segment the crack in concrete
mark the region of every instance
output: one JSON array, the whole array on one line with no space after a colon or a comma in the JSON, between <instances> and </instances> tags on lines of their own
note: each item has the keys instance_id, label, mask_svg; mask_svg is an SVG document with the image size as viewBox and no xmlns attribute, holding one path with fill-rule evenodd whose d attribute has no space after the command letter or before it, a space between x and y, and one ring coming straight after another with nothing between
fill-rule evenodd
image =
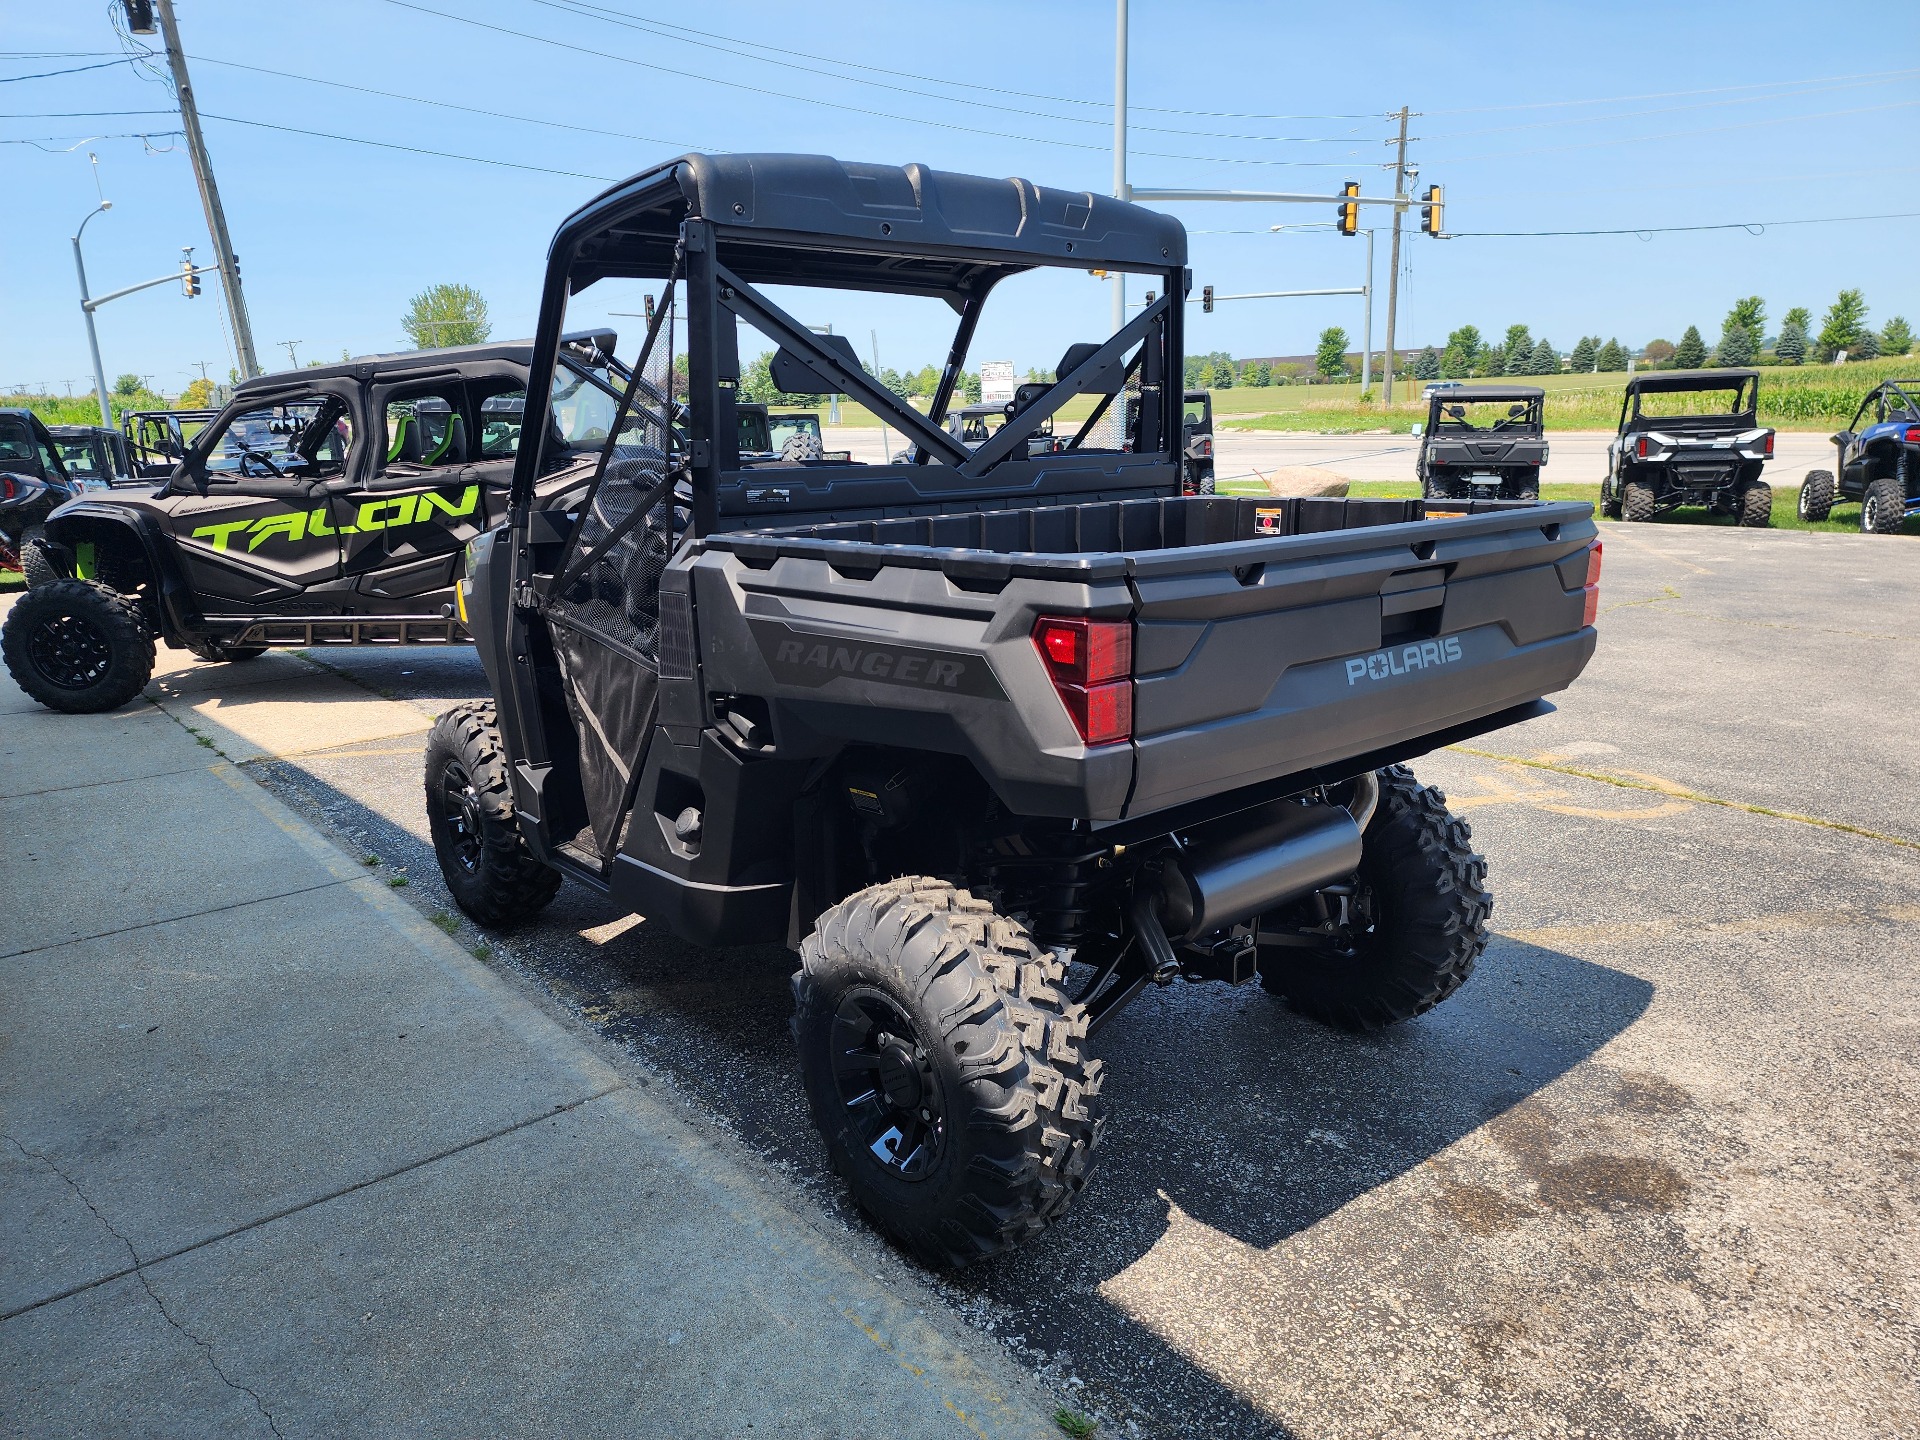
<instances>
[{"instance_id":1,"label":"crack in concrete","mask_svg":"<svg viewBox=\"0 0 1920 1440\"><path fill-rule=\"evenodd\" d=\"M62 1180L107 1232L124 1246L132 1263L131 1274L137 1279L166 1323L202 1351L210 1368L226 1386L249 1397L275 1437L285 1438L275 1418L257 1392L228 1375L214 1354L211 1344L193 1332L171 1313L152 1285L134 1246L100 1210L70 1174L47 1155L29 1149L13 1136L7 1134L6 1139L21 1155L44 1166Z\"/></svg>"}]
</instances>

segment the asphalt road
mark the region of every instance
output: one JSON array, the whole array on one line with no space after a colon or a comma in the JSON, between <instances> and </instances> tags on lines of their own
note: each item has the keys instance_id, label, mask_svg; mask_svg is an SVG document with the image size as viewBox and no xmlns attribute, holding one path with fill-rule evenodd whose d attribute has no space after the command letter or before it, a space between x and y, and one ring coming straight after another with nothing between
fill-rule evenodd
<instances>
[{"instance_id":1,"label":"asphalt road","mask_svg":"<svg viewBox=\"0 0 1920 1440\"><path fill-rule=\"evenodd\" d=\"M1360 481L1412 481L1419 441L1410 435L1367 434L1341 435L1223 430L1216 431L1216 479L1252 478L1281 466L1314 466ZM1598 484L1606 472L1606 454L1611 432L1551 432L1544 483ZM1825 433L1778 432L1775 457L1767 469L1767 479L1778 489L1796 489L1807 469L1832 466L1833 448ZM855 459L877 464L882 455L879 431L873 427L830 427L823 436L826 449L850 449ZM903 448L900 435L892 434L891 450Z\"/></svg>"},{"instance_id":2,"label":"asphalt road","mask_svg":"<svg viewBox=\"0 0 1920 1440\"><path fill-rule=\"evenodd\" d=\"M1314 1027L1254 988L1181 985L1145 996L1100 1035L1112 1120L1095 1179L1074 1214L1028 1248L940 1287L958 1310L1126 1436L1351 1436L1870 1437L1920 1434L1920 1078L1914 926L1920 919L1919 548L1901 539L1687 527L1608 527L1599 656L1552 716L1415 764L1451 794L1490 861L1497 935L1469 985L1428 1018L1359 1040ZM851 1226L859 1223L826 1170L794 1079L785 953L700 951L569 886L539 922L507 937L459 935L661 1075L690 1102L786 1169ZM249 770L351 845L412 876L406 894L431 912L451 910L425 839L417 735L256 762ZM429 711L483 689L469 650L331 651L328 664Z\"/></svg>"}]
</instances>

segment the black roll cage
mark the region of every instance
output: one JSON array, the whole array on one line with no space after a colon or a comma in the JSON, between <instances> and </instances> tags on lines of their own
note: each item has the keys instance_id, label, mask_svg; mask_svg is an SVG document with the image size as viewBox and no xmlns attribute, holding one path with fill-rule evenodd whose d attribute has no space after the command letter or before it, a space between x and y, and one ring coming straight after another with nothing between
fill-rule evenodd
<instances>
[{"instance_id":1,"label":"black roll cage","mask_svg":"<svg viewBox=\"0 0 1920 1440\"><path fill-rule=\"evenodd\" d=\"M1623 405L1616 431L1623 433L1646 424L1706 419L1756 419L1760 374L1753 370L1701 370L1686 372L1657 372L1651 375L1630 377L1623 393ZM1640 408L1640 396L1651 393L1685 393L1732 389L1736 394L1735 408L1716 416L1645 416Z\"/></svg>"},{"instance_id":2,"label":"black roll cage","mask_svg":"<svg viewBox=\"0 0 1920 1440\"><path fill-rule=\"evenodd\" d=\"M1106 197L1043 190L1023 180L991 181L910 167L855 166L812 156L686 156L611 189L563 223L550 249L528 383L530 394L549 388L568 297L603 277L663 280L678 269L685 279L689 371L688 456L693 539L719 529L718 494L723 481L741 474L736 406L740 370L736 321L746 320L841 393L864 404L910 442L913 468L944 466L955 489L985 494L979 482L1003 462L1027 459L1027 440L1078 393L1101 394L1095 415L1074 438L1078 445L1130 376L1141 385L1136 454L1172 463L1183 395L1176 379L1187 281L1184 231L1173 220ZM1040 267L1115 270L1159 279L1160 297L1103 343L1070 349L1067 372L1023 404L988 442L971 452L943 428L983 306L1000 279ZM941 297L958 314L956 329L930 411L918 411L755 288L766 283ZM518 455L510 501L512 524L524 525L548 436ZM847 466L851 477L885 475L897 466ZM1138 344L1131 368L1120 362Z\"/></svg>"}]
</instances>

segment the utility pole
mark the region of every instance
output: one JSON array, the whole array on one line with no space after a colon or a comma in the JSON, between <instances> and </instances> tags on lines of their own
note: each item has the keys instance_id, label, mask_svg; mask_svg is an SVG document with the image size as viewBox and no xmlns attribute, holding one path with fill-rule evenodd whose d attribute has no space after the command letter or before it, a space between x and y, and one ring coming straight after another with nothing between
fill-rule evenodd
<instances>
[{"instance_id":1,"label":"utility pole","mask_svg":"<svg viewBox=\"0 0 1920 1440\"><path fill-rule=\"evenodd\" d=\"M1117 0L1114 120L1114 197L1122 201L1129 200L1126 159L1126 131L1128 96L1128 0ZM1117 333L1126 323L1126 282L1124 272L1116 270L1113 274L1112 330Z\"/></svg>"},{"instance_id":2,"label":"utility pole","mask_svg":"<svg viewBox=\"0 0 1920 1440\"><path fill-rule=\"evenodd\" d=\"M1372 299L1374 279L1374 227L1366 229L1367 243L1367 252L1363 326L1363 363L1362 392L1370 388L1372 375Z\"/></svg>"},{"instance_id":3,"label":"utility pole","mask_svg":"<svg viewBox=\"0 0 1920 1440\"><path fill-rule=\"evenodd\" d=\"M1383 359L1383 389L1385 404L1390 408L1394 400L1397 291L1400 263L1400 248L1405 184L1407 129L1410 112L1404 104L1398 115L1398 131L1394 189L1394 205L1391 243L1389 289L1385 333L1385 353Z\"/></svg>"},{"instance_id":4,"label":"utility pole","mask_svg":"<svg viewBox=\"0 0 1920 1440\"><path fill-rule=\"evenodd\" d=\"M285 340L277 343L289 350L290 368L298 369L297 355L295 349L300 340Z\"/></svg>"},{"instance_id":5,"label":"utility pole","mask_svg":"<svg viewBox=\"0 0 1920 1440\"><path fill-rule=\"evenodd\" d=\"M207 152L171 0L154 0L181 114L185 139L201 196L234 335L243 380L261 373L224 211Z\"/></svg>"}]
</instances>

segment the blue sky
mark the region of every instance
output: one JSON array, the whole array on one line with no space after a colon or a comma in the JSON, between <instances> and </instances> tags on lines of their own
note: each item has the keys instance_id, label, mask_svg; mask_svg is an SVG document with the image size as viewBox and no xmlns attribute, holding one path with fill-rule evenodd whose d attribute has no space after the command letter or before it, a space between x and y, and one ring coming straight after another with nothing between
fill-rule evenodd
<instances>
[{"instance_id":1,"label":"blue sky","mask_svg":"<svg viewBox=\"0 0 1920 1440\"><path fill-rule=\"evenodd\" d=\"M727 6L670 7L657 0L336 0L316 5L177 0L199 99L206 122L264 363L283 367L294 339L300 361L404 346L399 324L408 296L433 281L463 280L489 297L498 337L530 332L547 240L569 209L613 179L690 148L809 151L1111 189L1111 1L808 7L739 0ZM1386 189L1390 109L1409 103L1420 182L1446 185L1449 228L1461 232L1691 225L1919 211L1920 6L1762 3L1298 6L1133 0L1131 181L1140 185L1328 191L1349 178ZM42 142L0 145L9 220L0 229L0 389L24 380L90 388L68 236L96 199L90 151L113 209L87 227L87 264L96 293L169 270L185 243L212 259L190 170L176 138L98 138L174 129L169 114L61 116L49 113L168 109L169 92L125 63L37 80L15 78L110 60L119 50L107 0L0 0L0 138ZM1913 258L1920 219L1635 237L1407 239L1400 340L1438 343L1452 326L1527 324L1565 350L1584 332L1638 343L1698 324L1711 342L1732 299L1759 292L1773 321L1795 303L1821 311L1844 285L1864 288L1876 326L1896 312L1920 322ZM1356 285L1365 242L1267 226L1330 220L1319 206L1184 205L1197 280L1226 292ZM99 312L108 375L134 370L177 392L204 359L224 374L229 355L211 285L199 301L164 286ZM973 354L1047 366L1067 336L1103 334L1108 302L1097 281L1062 274L986 325ZM1358 341L1358 299L1247 302L1191 317L1190 348L1248 355L1306 352L1322 326L1343 323ZM918 365L943 353L943 316L843 317L865 355L873 323L887 365ZM511 162L492 165L302 135L271 125ZM1385 234L1378 248L1376 338L1384 327ZM468 106L577 128L462 113Z\"/></svg>"}]
</instances>

